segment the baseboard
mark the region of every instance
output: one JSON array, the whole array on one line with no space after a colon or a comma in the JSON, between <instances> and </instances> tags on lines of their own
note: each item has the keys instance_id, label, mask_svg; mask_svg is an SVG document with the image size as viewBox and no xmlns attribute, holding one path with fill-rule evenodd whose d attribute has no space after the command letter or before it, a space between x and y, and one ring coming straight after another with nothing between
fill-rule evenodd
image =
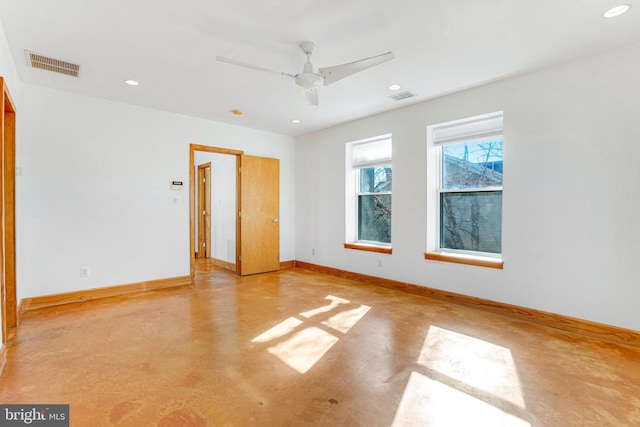
<instances>
[{"instance_id":1,"label":"baseboard","mask_svg":"<svg viewBox=\"0 0 640 427\"><path fill-rule=\"evenodd\" d=\"M236 272L236 265L232 263L222 260L214 258L208 258L206 259L196 259L196 263L203 263L215 265ZM280 269L287 269L295 267L295 261L281 261L280 264Z\"/></svg>"},{"instance_id":2,"label":"baseboard","mask_svg":"<svg viewBox=\"0 0 640 427\"><path fill-rule=\"evenodd\" d=\"M24 313L24 309L23 300L21 299L18 304L17 319L17 325L19 328L20 324L20 323Z\"/></svg>"},{"instance_id":3,"label":"baseboard","mask_svg":"<svg viewBox=\"0 0 640 427\"><path fill-rule=\"evenodd\" d=\"M280 263L280 269L285 269L294 268L295 266L295 261L283 261L281 262Z\"/></svg>"},{"instance_id":4,"label":"baseboard","mask_svg":"<svg viewBox=\"0 0 640 427\"><path fill-rule=\"evenodd\" d=\"M214 265L233 271L237 270L235 264L230 262L215 258L209 257L211 258L196 258L195 261L196 264Z\"/></svg>"},{"instance_id":5,"label":"baseboard","mask_svg":"<svg viewBox=\"0 0 640 427\"><path fill-rule=\"evenodd\" d=\"M320 273L353 280L397 290L486 311L533 323L614 343L636 347L640 347L640 332L633 330L552 313L493 301L435 289L413 284L386 279L308 263L300 261L295 261L295 267L307 269Z\"/></svg>"},{"instance_id":6,"label":"baseboard","mask_svg":"<svg viewBox=\"0 0 640 427\"><path fill-rule=\"evenodd\" d=\"M236 270L236 264L228 262L223 260L212 258L210 258L210 262L215 265L229 270L235 272Z\"/></svg>"},{"instance_id":7,"label":"baseboard","mask_svg":"<svg viewBox=\"0 0 640 427\"><path fill-rule=\"evenodd\" d=\"M130 284L84 290L26 298L21 300L20 307L20 314L48 307L61 305L129 294L155 290L173 287L192 285L190 276L180 276L178 277L141 282Z\"/></svg>"}]
</instances>

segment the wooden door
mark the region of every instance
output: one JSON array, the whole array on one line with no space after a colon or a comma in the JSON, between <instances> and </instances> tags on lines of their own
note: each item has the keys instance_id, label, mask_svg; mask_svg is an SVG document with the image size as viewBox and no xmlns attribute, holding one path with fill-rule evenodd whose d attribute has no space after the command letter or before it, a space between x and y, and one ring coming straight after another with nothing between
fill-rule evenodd
<instances>
[{"instance_id":1,"label":"wooden door","mask_svg":"<svg viewBox=\"0 0 640 427\"><path fill-rule=\"evenodd\" d=\"M211 254L211 167L211 163L207 163L198 166L198 247L197 258L210 258Z\"/></svg>"},{"instance_id":2,"label":"wooden door","mask_svg":"<svg viewBox=\"0 0 640 427\"><path fill-rule=\"evenodd\" d=\"M280 185L279 172L279 159L241 155L239 207L239 247L237 265L238 274L245 275L274 271L280 269L279 238L280 233L279 222L279 189Z\"/></svg>"}]
</instances>

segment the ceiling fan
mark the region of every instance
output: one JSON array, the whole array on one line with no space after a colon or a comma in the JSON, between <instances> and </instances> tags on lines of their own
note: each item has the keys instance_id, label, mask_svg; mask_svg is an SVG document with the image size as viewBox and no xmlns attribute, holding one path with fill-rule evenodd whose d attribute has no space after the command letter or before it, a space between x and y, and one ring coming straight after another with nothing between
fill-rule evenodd
<instances>
[{"instance_id":1,"label":"ceiling fan","mask_svg":"<svg viewBox=\"0 0 640 427\"><path fill-rule=\"evenodd\" d=\"M306 62L301 73L297 74L276 71L224 57L216 56L217 61L226 63L258 71L274 73L293 78L296 84L304 89L304 94L311 105L318 105L318 98L317 87L324 85L328 85L356 73L380 64L395 58L394 54L390 52L344 64L323 68L319 68L315 73L310 58L316 45L312 42L306 41L300 44L300 47L306 56Z\"/></svg>"}]
</instances>

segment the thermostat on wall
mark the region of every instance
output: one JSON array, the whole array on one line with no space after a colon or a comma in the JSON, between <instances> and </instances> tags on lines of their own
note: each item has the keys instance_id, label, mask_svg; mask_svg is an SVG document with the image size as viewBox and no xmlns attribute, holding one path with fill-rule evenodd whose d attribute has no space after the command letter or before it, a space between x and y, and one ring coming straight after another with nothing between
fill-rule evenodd
<instances>
[{"instance_id":1,"label":"thermostat on wall","mask_svg":"<svg viewBox=\"0 0 640 427\"><path fill-rule=\"evenodd\" d=\"M181 181L172 181L171 185L171 189L174 190L182 190L183 186L183 182Z\"/></svg>"}]
</instances>

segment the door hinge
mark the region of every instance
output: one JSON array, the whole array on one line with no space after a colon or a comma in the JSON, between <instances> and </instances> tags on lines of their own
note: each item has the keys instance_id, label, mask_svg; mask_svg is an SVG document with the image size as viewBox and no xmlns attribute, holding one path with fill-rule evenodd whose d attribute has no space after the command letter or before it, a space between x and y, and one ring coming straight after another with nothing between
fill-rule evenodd
<instances>
[{"instance_id":1,"label":"door hinge","mask_svg":"<svg viewBox=\"0 0 640 427\"><path fill-rule=\"evenodd\" d=\"M206 210L203 210L203 215L206 216Z\"/></svg>"},{"instance_id":2,"label":"door hinge","mask_svg":"<svg viewBox=\"0 0 640 427\"><path fill-rule=\"evenodd\" d=\"M242 213L240 210L238 213L238 217L241 218L242 217Z\"/></svg>"},{"instance_id":3,"label":"door hinge","mask_svg":"<svg viewBox=\"0 0 640 427\"><path fill-rule=\"evenodd\" d=\"M238 260L240 261L241 260L241 256L238 256Z\"/></svg>"},{"instance_id":4,"label":"door hinge","mask_svg":"<svg viewBox=\"0 0 640 427\"><path fill-rule=\"evenodd\" d=\"M204 247L206 247L206 242L203 242L202 245Z\"/></svg>"},{"instance_id":5,"label":"door hinge","mask_svg":"<svg viewBox=\"0 0 640 427\"><path fill-rule=\"evenodd\" d=\"M203 178L203 183L206 183L206 178Z\"/></svg>"},{"instance_id":6,"label":"door hinge","mask_svg":"<svg viewBox=\"0 0 640 427\"><path fill-rule=\"evenodd\" d=\"M239 175L242 171L242 167L239 167L238 170Z\"/></svg>"}]
</instances>

